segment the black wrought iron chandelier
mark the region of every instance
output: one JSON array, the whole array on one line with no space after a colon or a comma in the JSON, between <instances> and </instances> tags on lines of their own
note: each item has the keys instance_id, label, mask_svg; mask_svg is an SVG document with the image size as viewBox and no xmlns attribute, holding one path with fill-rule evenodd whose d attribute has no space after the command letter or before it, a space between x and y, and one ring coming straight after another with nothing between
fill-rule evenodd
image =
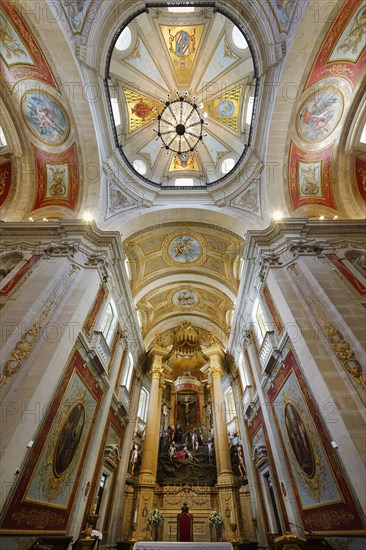
<instances>
[{"instance_id":1,"label":"black wrought iron chandelier","mask_svg":"<svg viewBox=\"0 0 366 550\"><path fill-rule=\"evenodd\" d=\"M172 152L179 157L179 159L185 164L194 151L197 151L197 146L207 134L203 134L203 126L208 125L201 111L203 104L197 104L197 100L196 96L190 97L188 90L183 95L177 91L176 94L176 99L172 99L169 93L167 101L160 100L164 107L154 120L158 121L158 128L154 129L158 137L163 142L161 148L166 149L167 153ZM159 111L155 110L156 114Z\"/></svg>"}]
</instances>

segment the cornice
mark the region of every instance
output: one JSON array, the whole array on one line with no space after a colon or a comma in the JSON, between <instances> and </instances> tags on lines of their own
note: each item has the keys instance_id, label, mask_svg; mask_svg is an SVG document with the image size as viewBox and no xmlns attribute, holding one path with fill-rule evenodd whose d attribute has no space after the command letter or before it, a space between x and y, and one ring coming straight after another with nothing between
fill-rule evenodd
<instances>
[{"instance_id":1,"label":"cornice","mask_svg":"<svg viewBox=\"0 0 366 550\"><path fill-rule=\"evenodd\" d=\"M272 221L266 230L249 230L246 236L247 248L251 247L254 243L260 246L271 244L280 237L294 232L298 237L303 237L310 236L319 237L327 235L338 236L344 234L356 234L365 235L366 231L366 225L365 220L311 220L304 218L289 218L279 221Z\"/></svg>"},{"instance_id":2,"label":"cornice","mask_svg":"<svg viewBox=\"0 0 366 550\"><path fill-rule=\"evenodd\" d=\"M140 352L144 351L144 346L139 326L128 279L123 267L123 261L125 257L122 246L120 233L113 231L101 231L94 222L89 223L78 220L77 221L43 222L4 222L0 224L1 248L8 250L14 244L31 249L36 247L46 258L50 256L66 256L71 260L79 252L83 257L83 261L78 261L78 265L86 269L94 268L98 270L103 281L112 281L111 288L123 312L122 318L126 325L125 329L129 343L134 342L136 346L140 348Z\"/></svg>"}]
</instances>

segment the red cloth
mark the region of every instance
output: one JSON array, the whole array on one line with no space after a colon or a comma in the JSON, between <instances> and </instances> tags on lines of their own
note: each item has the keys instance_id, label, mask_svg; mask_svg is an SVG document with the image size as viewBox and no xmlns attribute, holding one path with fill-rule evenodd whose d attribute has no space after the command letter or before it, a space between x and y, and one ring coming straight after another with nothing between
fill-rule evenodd
<instances>
[{"instance_id":1,"label":"red cloth","mask_svg":"<svg viewBox=\"0 0 366 550\"><path fill-rule=\"evenodd\" d=\"M190 532L191 532L190 519L189 515L183 513L180 517L180 541L184 542L188 542L191 541Z\"/></svg>"},{"instance_id":2,"label":"red cloth","mask_svg":"<svg viewBox=\"0 0 366 550\"><path fill-rule=\"evenodd\" d=\"M177 451L175 458L178 460L183 459L184 459L186 454L184 450L180 450L182 451Z\"/></svg>"}]
</instances>

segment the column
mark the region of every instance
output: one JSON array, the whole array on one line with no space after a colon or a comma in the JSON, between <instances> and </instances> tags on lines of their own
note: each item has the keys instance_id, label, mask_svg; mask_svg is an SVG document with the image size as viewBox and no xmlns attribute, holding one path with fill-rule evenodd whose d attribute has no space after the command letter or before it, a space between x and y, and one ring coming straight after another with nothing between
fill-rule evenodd
<instances>
[{"instance_id":1,"label":"column","mask_svg":"<svg viewBox=\"0 0 366 550\"><path fill-rule=\"evenodd\" d=\"M152 381L150 391L149 405L146 425L145 430L145 435L140 473L136 489L136 521L132 535L132 540L143 540L147 534L142 530L146 527L147 519L147 514L153 507L157 468L161 415L161 394L160 381L163 370L163 360L169 352L167 349L159 346L154 346L150 351L149 356L151 360L151 375Z\"/></svg>"},{"instance_id":2,"label":"column","mask_svg":"<svg viewBox=\"0 0 366 550\"><path fill-rule=\"evenodd\" d=\"M219 476L226 474L232 474L232 469L226 422L225 409L225 404L222 390L221 377L223 373L222 366L223 352L219 346L214 346L205 351L205 354L210 357L210 364L209 371L212 377L213 393L213 413L216 420L214 423L215 435L215 448L219 458L220 470L218 473Z\"/></svg>"},{"instance_id":3,"label":"column","mask_svg":"<svg viewBox=\"0 0 366 550\"><path fill-rule=\"evenodd\" d=\"M160 378L163 371L162 365L163 359L168 353L168 349L155 346L150 353L152 359L151 376L152 380L150 392L149 404L147 420L145 430L145 435L139 483L144 483L155 484L160 430L161 414L161 403Z\"/></svg>"},{"instance_id":4,"label":"column","mask_svg":"<svg viewBox=\"0 0 366 550\"><path fill-rule=\"evenodd\" d=\"M237 541L239 532L238 526L239 522L234 476L232 470L230 451L228 443L228 436L226 423L225 406L221 382L221 377L223 373L222 365L224 353L219 345L215 345L210 348L206 349L205 353L210 359L209 371L212 379L213 399L213 406L215 437L216 461L218 473L218 482L217 486L219 494L219 508L225 523L225 540L232 542Z\"/></svg>"}]
</instances>

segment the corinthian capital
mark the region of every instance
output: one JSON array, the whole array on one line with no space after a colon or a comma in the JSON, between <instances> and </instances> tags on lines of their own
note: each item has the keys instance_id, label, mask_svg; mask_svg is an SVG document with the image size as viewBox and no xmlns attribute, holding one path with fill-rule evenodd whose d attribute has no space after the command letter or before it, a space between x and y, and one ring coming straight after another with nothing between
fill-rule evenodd
<instances>
[{"instance_id":1,"label":"corinthian capital","mask_svg":"<svg viewBox=\"0 0 366 550\"><path fill-rule=\"evenodd\" d=\"M221 378L222 374L223 374L223 370L221 366L222 365L216 364L218 365L213 365L208 368L210 369L208 369L213 379L217 378Z\"/></svg>"},{"instance_id":2,"label":"corinthian capital","mask_svg":"<svg viewBox=\"0 0 366 550\"><path fill-rule=\"evenodd\" d=\"M151 371L151 375L152 379L156 379L160 380L160 377L163 371L162 367L159 365L155 364L154 366L153 364Z\"/></svg>"}]
</instances>

